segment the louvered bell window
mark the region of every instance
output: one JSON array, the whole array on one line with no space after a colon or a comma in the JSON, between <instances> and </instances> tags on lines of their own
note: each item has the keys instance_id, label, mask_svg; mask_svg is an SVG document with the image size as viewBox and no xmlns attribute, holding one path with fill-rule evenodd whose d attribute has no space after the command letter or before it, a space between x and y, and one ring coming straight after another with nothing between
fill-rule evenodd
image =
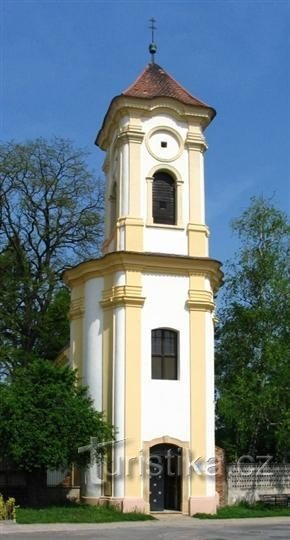
<instances>
[{"instance_id":1,"label":"louvered bell window","mask_svg":"<svg viewBox=\"0 0 290 540\"><path fill-rule=\"evenodd\" d=\"M160 379L177 380L178 376L178 369L177 346L178 334L176 331L163 328L153 329L151 334L152 358L152 379Z\"/></svg>"},{"instance_id":2,"label":"louvered bell window","mask_svg":"<svg viewBox=\"0 0 290 540\"><path fill-rule=\"evenodd\" d=\"M175 181L168 173L161 171L154 174L153 187L153 222L156 223L174 225L176 224L176 186Z\"/></svg>"}]
</instances>

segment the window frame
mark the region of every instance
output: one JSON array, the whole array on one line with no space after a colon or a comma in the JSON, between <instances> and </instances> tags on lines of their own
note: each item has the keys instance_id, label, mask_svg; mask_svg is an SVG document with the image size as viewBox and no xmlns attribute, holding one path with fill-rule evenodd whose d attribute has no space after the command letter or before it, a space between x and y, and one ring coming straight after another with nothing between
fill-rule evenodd
<instances>
[{"instance_id":1,"label":"window frame","mask_svg":"<svg viewBox=\"0 0 290 540\"><path fill-rule=\"evenodd\" d=\"M149 227L164 229L175 229L184 230L183 215L183 206L182 202L183 196L183 186L184 182L179 173L175 168L170 165L163 166L159 165L155 165L151 170L148 176L146 176L147 192L147 215L146 226ZM159 172L163 172L166 173L174 179L175 183L175 224L173 225L153 222L153 187L154 175Z\"/></svg>"},{"instance_id":2,"label":"window frame","mask_svg":"<svg viewBox=\"0 0 290 540\"><path fill-rule=\"evenodd\" d=\"M175 226L177 225L177 191L176 180L172 174L165 170L158 170L153 174L152 193L152 210L153 224ZM162 211L162 205L165 205L165 212Z\"/></svg>"},{"instance_id":3,"label":"window frame","mask_svg":"<svg viewBox=\"0 0 290 540\"><path fill-rule=\"evenodd\" d=\"M179 380L179 332L175 329L164 327L159 327L151 330L151 380ZM169 357L174 359L174 366L175 376L169 378L166 374L166 361ZM166 332L171 333L172 338L174 335L174 353L167 352L165 347L166 343ZM161 332L160 341L161 349L161 353L154 353L153 338L154 340L154 332ZM154 376L154 368L153 364L155 359L161 359L161 377Z\"/></svg>"}]
</instances>

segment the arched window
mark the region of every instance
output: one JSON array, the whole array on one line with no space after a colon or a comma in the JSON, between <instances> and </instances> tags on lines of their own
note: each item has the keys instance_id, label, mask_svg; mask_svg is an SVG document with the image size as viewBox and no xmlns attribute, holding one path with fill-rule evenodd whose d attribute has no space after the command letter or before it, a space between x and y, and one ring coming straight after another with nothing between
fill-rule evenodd
<instances>
[{"instance_id":1,"label":"arched window","mask_svg":"<svg viewBox=\"0 0 290 540\"><path fill-rule=\"evenodd\" d=\"M176 183L173 177L166 172L162 171L157 171L153 177L153 223L176 225Z\"/></svg>"},{"instance_id":2,"label":"arched window","mask_svg":"<svg viewBox=\"0 0 290 540\"><path fill-rule=\"evenodd\" d=\"M176 380L178 377L178 334L176 331L164 328L160 328L152 330L151 335L152 359L152 379L165 379Z\"/></svg>"}]
</instances>

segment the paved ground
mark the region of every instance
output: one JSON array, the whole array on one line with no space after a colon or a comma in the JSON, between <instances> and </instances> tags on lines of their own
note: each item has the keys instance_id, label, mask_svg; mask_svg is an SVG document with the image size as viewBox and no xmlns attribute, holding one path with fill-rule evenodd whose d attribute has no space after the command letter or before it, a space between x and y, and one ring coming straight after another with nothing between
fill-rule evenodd
<instances>
[{"instance_id":1,"label":"paved ground","mask_svg":"<svg viewBox=\"0 0 290 540\"><path fill-rule=\"evenodd\" d=\"M0 536L1 540L89 540L193 540L270 540L275 539L286 540L290 539L290 518L263 518L257 519L223 520L204 521L185 517L172 517L153 522L120 523L108 524L84 524L80 525L66 524L42 525L0 525Z\"/></svg>"}]
</instances>

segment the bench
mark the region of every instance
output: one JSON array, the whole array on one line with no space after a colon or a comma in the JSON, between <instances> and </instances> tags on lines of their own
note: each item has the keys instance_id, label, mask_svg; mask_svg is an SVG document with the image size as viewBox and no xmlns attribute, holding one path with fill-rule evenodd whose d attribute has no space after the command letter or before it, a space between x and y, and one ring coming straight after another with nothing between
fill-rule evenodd
<instances>
[{"instance_id":1,"label":"bench","mask_svg":"<svg viewBox=\"0 0 290 540\"><path fill-rule=\"evenodd\" d=\"M259 501L266 505L277 506L290 506L290 494L264 494L259 496Z\"/></svg>"}]
</instances>

